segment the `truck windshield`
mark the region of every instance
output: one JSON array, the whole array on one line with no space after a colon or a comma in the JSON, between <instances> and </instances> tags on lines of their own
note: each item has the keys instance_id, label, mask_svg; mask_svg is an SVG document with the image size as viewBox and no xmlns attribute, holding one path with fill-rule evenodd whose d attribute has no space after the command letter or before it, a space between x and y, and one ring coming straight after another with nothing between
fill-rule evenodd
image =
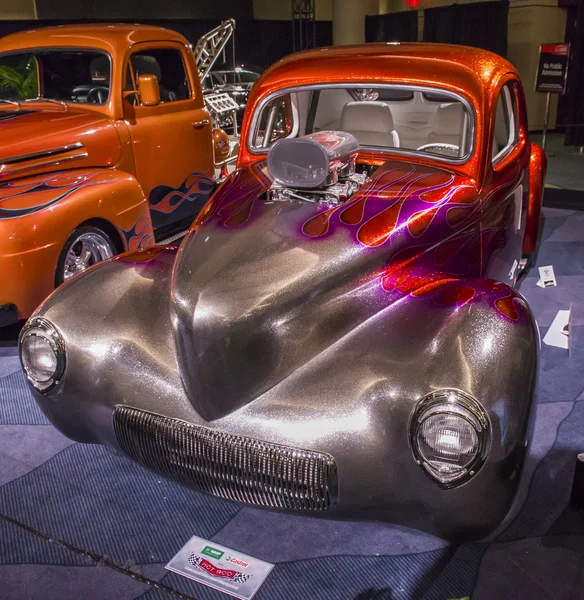
<instances>
[{"instance_id":1,"label":"truck windshield","mask_svg":"<svg viewBox=\"0 0 584 600\"><path fill-rule=\"evenodd\" d=\"M0 54L0 100L19 101L41 97L47 99L70 103L80 103L101 105L107 102L110 94L111 62L107 54L97 51L77 49L36 49L24 52Z\"/></svg>"}]
</instances>

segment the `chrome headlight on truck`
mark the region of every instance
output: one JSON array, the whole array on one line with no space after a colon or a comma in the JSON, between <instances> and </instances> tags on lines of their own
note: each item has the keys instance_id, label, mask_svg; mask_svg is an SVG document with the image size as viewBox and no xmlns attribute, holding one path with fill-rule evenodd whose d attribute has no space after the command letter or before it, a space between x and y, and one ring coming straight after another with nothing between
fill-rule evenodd
<instances>
[{"instance_id":1,"label":"chrome headlight on truck","mask_svg":"<svg viewBox=\"0 0 584 600\"><path fill-rule=\"evenodd\" d=\"M34 317L26 323L20 334L19 341L20 357L26 376L35 389L43 394L58 384L65 370L65 346L61 335L51 323L42 317Z\"/></svg>"},{"instance_id":2,"label":"chrome headlight on truck","mask_svg":"<svg viewBox=\"0 0 584 600\"><path fill-rule=\"evenodd\" d=\"M488 415L480 403L471 396L459 390L446 389L430 393L419 401L412 415L410 423L410 443L415 460L440 487L447 489L461 485L476 474L483 464L488 454L491 438L491 429Z\"/></svg>"}]
</instances>

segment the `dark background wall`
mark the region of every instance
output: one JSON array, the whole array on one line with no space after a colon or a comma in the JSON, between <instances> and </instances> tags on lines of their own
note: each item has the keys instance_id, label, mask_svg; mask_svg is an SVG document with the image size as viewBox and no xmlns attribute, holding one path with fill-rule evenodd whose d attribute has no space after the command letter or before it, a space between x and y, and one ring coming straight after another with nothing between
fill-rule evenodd
<instances>
[{"instance_id":1,"label":"dark background wall","mask_svg":"<svg viewBox=\"0 0 584 600\"><path fill-rule=\"evenodd\" d=\"M507 55L507 39L509 2L505 0L495 2L480 2L469 4L458 4L442 7L427 9L424 15L424 41L433 42L452 43L473 46L494 52L504 57Z\"/></svg>"},{"instance_id":2,"label":"dark background wall","mask_svg":"<svg viewBox=\"0 0 584 600\"><path fill-rule=\"evenodd\" d=\"M417 11L403 11L399 12L370 16L366 16L365 31L365 36L366 42L382 42L397 41L401 42L412 41L417 41L418 37L418 16Z\"/></svg>"},{"instance_id":3,"label":"dark background wall","mask_svg":"<svg viewBox=\"0 0 584 600\"><path fill-rule=\"evenodd\" d=\"M141 15L139 20L160 18L162 13L166 19L253 19L253 0L100 0L36 0L38 19L55 19L64 20L78 18L82 15L86 19L136 19L136 15Z\"/></svg>"},{"instance_id":4,"label":"dark background wall","mask_svg":"<svg viewBox=\"0 0 584 600\"><path fill-rule=\"evenodd\" d=\"M507 40L509 0L501 0L497 2L488 1L465 4L454 4L441 7L424 9L424 41L467 45L481 48L495 52L505 57L507 53ZM366 41L416 41L418 37L418 16L416 11L403 11L366 17Z\"/></svg>"},{"instance_id":5,"label":"dark background wall","mask_svg":"<svg viewBox=\"0 0 584 600\"><path fill-rule=\"evenodd\" d=\"M260 21L243 18L236 21L235 37L236 57L238 62L253 65L264 69L282 57L293 52L292 21ZM220 19L139 19L140 23L165 27L180 32L194 45L201 35L209 31L220 23ZM112 20L70 19L61 18L57 20L13 21L0 21L0 37L18 31L61 24L96 22L100 23L115 22L126 22L137 23L135 18L117 18ZM319 21L315 23L317 46L332 46L332 23L328 21ZM231 61L231 41L227 47L227 59Z\"/></svg>"},{"instance_id":6,"label":"dark background wall","mask_svg":"<svg viewBox=\"0 0 584 600\"><path fill-rule=\"evenodd\" d=\"M566 23L566 42L570 43L570 55L568 67L567 85L566 94L559 98L558 118L557 122L560 129L566 133L565 141L566 145L584 146L584 79L582 75L584 68L584 0L563 0L563 4L568 10L568 15Z\"/></svg>"}]
</instances>

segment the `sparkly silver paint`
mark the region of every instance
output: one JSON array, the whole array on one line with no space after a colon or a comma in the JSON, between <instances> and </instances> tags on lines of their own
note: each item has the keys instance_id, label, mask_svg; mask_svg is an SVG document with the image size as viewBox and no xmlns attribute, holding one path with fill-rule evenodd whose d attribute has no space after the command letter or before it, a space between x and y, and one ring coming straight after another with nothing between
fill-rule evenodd
<instances>
[{"instance_id":1,"label":"sparkly silver paint","mask_svg":"<svg viewBox=\"0 0 584 600\"><path fill-rule=\"evenodd\" d=\"M163 250L142 263L120 256L64 284L43 306L40 313L60 330L67 348L67 369L60 386L36 398L43 411L62 432L75 440L118 446L111 419L115 405L125 405L236 435L331 455L338 467L338 501L326 514L346 518L386 519L448 537L484 535L503 519L513 499L530 430L530 412L536 378L537 342L534 320L526 306L518 322L502 319L487 302L439 307L429 306L426 297L410 297L384 306L377 286L367 281L346 280L334 291L328 277L341 277L343 265L354 251L343 245L342 235L332 237L317 249L305 247L306 242L281 246L281 252L268 252L279 236L259 235L255 227L235 238L190 234L176 259L176 249ZM408 421L417 401L429 392L444 388L457 388L477 398L487 410L493 428L493 445L484 466L472 480L457 489L441 490L414 462L408 442ZM272 207L271 219L295 208L285 204ZM251 245L252 255L242 251L243 244ZM77 298L84 297L84 310L79 310ZM294 281L296 298L286 285ZM257 266L254 270L250 256L255 256Z\"/></svg>"}]
</instances>

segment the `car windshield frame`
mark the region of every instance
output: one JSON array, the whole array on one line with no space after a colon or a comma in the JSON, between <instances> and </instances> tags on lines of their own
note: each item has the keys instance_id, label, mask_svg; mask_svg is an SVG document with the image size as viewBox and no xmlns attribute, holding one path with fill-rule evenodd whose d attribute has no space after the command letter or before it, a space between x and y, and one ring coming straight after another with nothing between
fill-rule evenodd
<instances>
[{"instance_id":1,"label":"car windshield frame","mask_svg":"<svg viewBox=\"0 0 584 600\"><path fill-rule=\"evenodd\" d=\"M468 139L468 148L466 154L462 157L452 157L444 155L409 149L386 146L360 145L360 152L367 153L377 153L385 155L411 156L448 164L461 165L468 163L474 155L477 147L477 116L473 104L469 99L458 92L435 86L410 84L380 84L374 81L348 82L341 81L333 83L298 85L274 90L259 101L253 113L245 141L250 154L256 156L266 155L270 147L258 147L254 144L256 132L262 112L267 105L276 98L298 92L315 91L328 89L343 88L348 90L367 89L393 89L403 91L410 90L418 92L434 94L436 93L448 95L453 99L461 102L469 118L467 135Z\"/></svg>"},{"instance_id":2,"label":"car windshield frame","mask_svg":"<svg viewBox=\"0 0 584 600\"><path fill-rule=\"evenodd\" d=\"M210 71L209 74L214 85L217 86L228 86L254 84L259 79L260 75L252 71L244 69L219 69L221 70ZM241 73L255 75L254 79L250 81L241 81ZM226 80L226 76L233 76L234 81L230 82Z\"/></svg>"},{"instance_id":3,"label":"car windshield frame","mask_svg":"<svg viewBox=\"0 0 584 600\"><path fill-rule=\"evenodd\" d=\"M103 48L99 48L86 46L35 46L33 47L16 49L0 53L0 63L4 57L19 55L24 56L47 52L82 52L102 55L107 58L109 65L109 86L104 86L109 88L107 99L102 103L76 102L71 99L64 99L53 98L45 95L44 90L40 89L36 98L23 98L19 100L14 100L15 103L21 103L26 101L30 103L37 101L40 103L49 101L53 101L65 104L68 106L78 106L101 107L107 106L111 100L112 96L113 74L113 60L111 54ZM39 73L38 80L42 86L42 80ZM94 87L101 87L97 85Z\"/></svg>"}]
</instances>

